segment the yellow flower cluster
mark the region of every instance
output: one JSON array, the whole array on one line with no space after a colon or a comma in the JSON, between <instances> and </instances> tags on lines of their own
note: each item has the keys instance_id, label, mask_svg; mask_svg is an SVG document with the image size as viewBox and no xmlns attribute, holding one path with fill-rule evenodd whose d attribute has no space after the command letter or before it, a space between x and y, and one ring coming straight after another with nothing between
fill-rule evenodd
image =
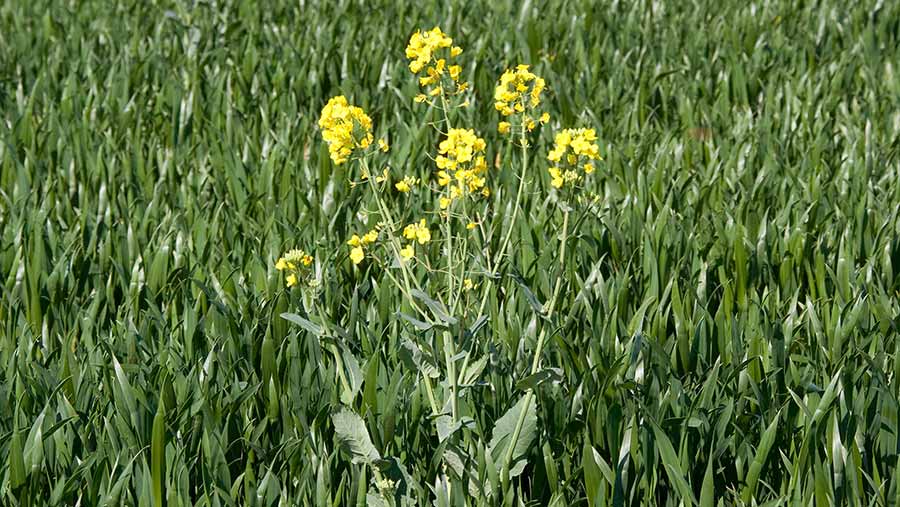
<instances>
[{"instance_id":1,"label":"yellow flower cluster","mask_svg":"<svg viewBox=\"0 0 900 507\"><path fill-rule=\"evenodd\" d=\"M402 193L406 193L410 192L411 188L419 183L419 178L409 176L405 176L403 179L395 183L396 190Z\"/></svg>"},{"instance_id":2,"label":"yellow flower cluster","mask_svg":"<svg viewBox=\"0 0 900 507\"><path fill-rule=\"evenodd\" d=\"M431 233L424 218L417 223L413 223L406 226L403 231L403 236L411 242L399 251L402 258L408 260L414 256L414 245L417 241L421 245L427 244L431 239Z\"/></svg>"},{"instance_id":3,"label":"yellow flower cluster","mask_svg":"<svg viewBox=\"0 0 900 507\"><path fill-rule=\"evenodd\" d=\"M409 69L415 74L424 73L419 78L419 85L427 90L425 94L421 94L416 97L416 102L425 102L428 98L439 95L443 92L458 94L464 92L468 87L468 83L460 81L462 69L460 65L449 63L456 57L462 53L462 48L452 45L453 41L438 26L431 30L422 32L417 30L411 37L406 50L406 57L410 60Z\"/></svg>"},{"instance_id":4,"label":"yellow flower cluster","mask_svg":"<svg viewBox=\"0 0 900 507\"><path fill-rule=\"evenodd\" d=\"M494 93L495 109L500 112L502 116L507 117L522 114L520 125L527 131L532 131L538 122L543 124L549 122L549 114L545 112L537 117L535 111L541 103L541 95L545 87L545 81L530 71L528 65L517 65L515 70L507 69L501 76ZM501 121L498 125L498 131L502 134L509 134L512 124L508 121Z\"/></svg>"},{"instance_id":5,"label":"yellow flower cluster","mask_svg":"<svg viewBox=\"0 0 900 507\"><path fill-rule=\"evenodd\" d=\"M485 174L487 170L487 163L483 153L486 147L484 139L477 137L473 129L450 129L446 138L439 145L439 154L435 159L439 170L437 174L439 185L443 187L449 186L449 195L440 198L440 205L442 209L446 209L454 199L473 193L479 192L486 197L490 195L489 189L485 185Z\"/></svg>"},{"instance_id":6,"label":"yellow flower cluster","mask_svg":"<svg viewBox=\"0 0 900 507\"><path fill-rule=\"evenodd\" d=\"M354 265L359 264L365 257L365 252L364 248L376 242L378 238L378 232L375 228L360 236L355 233L347 243L351 247L350 254L350 258Z\"/></svg>"},{"instance_id":7,"label":"yellow flower cluster","mask_svg":"<svg viewBox=\"0 0 900 507\"><path fill-rule=\"evenodd\" d=\"M351 105L344 96L337 96L330 99L322 110L318 124L324 139L328 145L331 159L338 165L345 163L355 150L368 148L373 140L371 119L361 108Z\"/></svg>"},{"instance_id":8,"label":"yellow flower cluster","mask_svg":"<svg viewBox=\"0 0 900 507\"><path fill-rule=\"evenodd\" d=\"M556 134L554 147L548 154L548 160L557 164L549 169L551 177L551 184L556 188L561 188L567 184L573 184L582 178L577 170L581 168L585 174L591 174L595 169L592 161L601 159L598 146L595 142L597 137L594 129L578 128L580 129L566 129Z\"/></svg>"},{"instance_id":9,"label":"yellow flower cluster","mask_svg":"<svg viewBox=\"0 0 900 507\"><path fill-rule=\"evenodd\" d=\"M291 249L276 261L275 268L279 271L287 271L286 282L287 287L292 287L302 283L308 286L314 286L314 276L312 272L311 267L314 261L313 257L302 250L298 249Z\"/></svg>"}]
</instances>

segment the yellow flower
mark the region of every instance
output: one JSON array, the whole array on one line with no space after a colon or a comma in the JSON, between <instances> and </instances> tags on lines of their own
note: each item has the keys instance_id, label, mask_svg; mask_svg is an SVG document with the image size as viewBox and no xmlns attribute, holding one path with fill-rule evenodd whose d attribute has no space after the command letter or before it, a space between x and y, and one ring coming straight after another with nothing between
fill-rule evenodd
<instances>
[{"instance_id":1,"label":"yellow flower","mask_svg":"<svg viewBox=\"0 0 900 507\"><path fill-rule=\"evenodd\" d=\"M314 258L310 255L299 249L292 249L286 253L276 261L275 268L279 271L287 271L286 280L287 287L292 287L297 285L302 281L311 287L314 282L314 277L312 271L308 268L314 263Z\"/></svg>"},{"instance_id":2,"label":"yellow flower","mask_svg":"<svg viewBox=\"0 0 900 507\"><path fill-rule=\"evenodd\" d=\"M549 113L545 112L540 116L539 120L541 124L546 124L550 119Z\"/></svg>"},{"instance_id":3,"label":"yellow flower","mask_svg":"<svg viewBox=\"0 0 900 507\"><path fill-rule=\"evenodd\" d=\"M412 242L405 247L400 250L400 255L403 259L407 260L413 257L414 255L414 248Z\"/></svg>"},{"instance_id":4,"label":"yellow flower","mask_svg":"<svg viewBox=\"0 0 900 507\"><path fill-rule=\"evenodd\" d=\"M374 243L378 237L378 231L374 229L366 233L361 239L363 245Z\"/></svg>"},{"instance_id":5,"label":"yellow flower","mask_svg":"<svg viewBox=\"0 0 900 507\"><path fill-rule=\"evenodd\" d=\"M470 230L475 229L477 226L478 225L474 222L469 222L466 226L467 229Z\"/></svg>"},{"instance_id":6,"label":"yellow flower","mask_svg":"<svg viewBox=\"0 0 900 507\"><path fill-rule=\"evenodd\" d=\"M449 64L450 60L462 54L462 48L452 45L452 39L445 34L438 26L431 30L425 31L417 31L411 36L405 51L409 64L410 71L415 74L425 73L419 79L420 86L424 87L437 86L428 90L428 95L434 96L443 93L442 80L445 73L450 77L450 81L444 83L451 87L450 91L457 95L466 89L467 83L458 83L463 68L458 65ZM420 95L416 99L416 103L425 101L424 95Z\"/></svg>"},{"instance_id":7,"label":"yellow flower","mask_svg":"<svg viewBox=\"0 0 900 507\"><path fill-rule=\"evenodd\" d=\"M350 258L353 264L356 265L360 263L364 258L364 252L362 247L358 246L352 248L350 252Z\"/></svg>"},{"instance_id":8,"label":"yellow flower","mask_svg":"<svg viewBox=\"0 0 900 507\"><path fill-rule=\"evenodd\" d=\"M398 181L395 185L395 188L402 193L406 193L410 191L412 187L419 183L419 178L409 177L411 176L407 176L402 180Z\"/></svg>"},{"instance_id":9,"label":"yellow flower","mask_svg":"<svg viewBox=\"0 0 900 507\"><path fill-rule=\"evenodd\" d=\"M421 246L431 241L431 231L429 230L424 218L417 223L410 224L403 228L403 236L404 238L418 241Z\"/></svg>"},{"instance_id":10,"label":"yellow flower","mask_svg":"<svg viewBox=\"0 0 900 507\"><path fill-rule=\"evenodd\" d=\"M467 277L464 281L464 285L463 286L466 291L474 289L474 284L472 280L468 278Z\"/></svg>"},{"instance_id":11,"label":"yellow flower","mask_svg":"<svg viewBox=\"0 0 900 507\"><path fill-rule=\"evenodd\" d=\"M441 198L441 209L446 209L452 200L483 189L486 182L484 175L487 170L487 163L483 153L487 147L484 139L478 137L472 129L457 129L449 130L446 138L439 144L438 155L435 160L439 170L437 174L438 184L444 187L455 181L456 183L449 188L450 195Z\"/></svg>"},{"instance_id":12,"label":"yellow flower","mask_svg":"<svg viewBox=\"0 0 900 507\"><path fill-rule=\"evenodd\" d=\"M516 113L523 113L527 109L535 109L540 105L542 93L545 87L545 81L530 71L528 65L518 65L515 70L507 69L501 76L495 89L494 97L496 110L503 116L510 116Z\"/></svg>"},{"instance_id":13,"label":"yellow flower","mask_svg":"<svg viewBox=\"0 0 900 507\"><path fill-rule=\"evenodd\" d=\"M350 240L348 240L347 245L355 247L360 246L361 242L360 238L357 234L353 234Z\"/></svg>"},{"instance_id":14,"label":"yellow flower","mask_svg":"<svg viewBox=\"0 0 900 507\"><path fill-rule=\"evenodd\" d=\"M389 145L387 141L383 138L378 140L378 145L380 150L384 152L390 151L389 150Z\"/></svg>"},{"instance_id":15,"label":"yellow flower","mask_svg":"<svg viewBox=\"0 0 900 507\"><path fill-rule=\"evenodd\" d=\"M498 125L498 132L501 134L506 134L510 132L511 123L505 121L501 121Z\"/></svg>"},{"instance_id":16,"label":"yellow flower","mask_svg":"<svg viewBox=\"0 0 900 507\"><path fill-rule=\"evenodd\" d=\"M424 94L419 94L414 98L414 102L419 103L425 102L427 100L427 96Z\"/></svg>"},{"instance_id":17,"label":"yellow flower","mask_svg":"<svg viewBox=\"0 0 900 507\"><path fill-rule=\"evenodd\" d=\"M406 226L403 231L403 235L406 239L418 241L419 244L425 244L429 242L431 238L431 234L426 223L425 219L421 219L418 223L413 223Z\"/></svg>"},{"instance_id":18,"label":"yellow flower","mask_svg":"<svg viewBox=\"0 0 900 507\"><path fill-rule=\"evenodd\" d=\"M367 148L373 140L371 119L361 108L351 105L344 96L337 96L330 99L322 110L318 124L324 139L328 145L330 157L336 165L344 164L356 150Z\"/></svg>"},{"instance_id":19,"label":"yellow flower","mask_svg":"<svg viewBox=\"0 0 900 507\"><path fill-rule=\"evenodd\" d=\"M548 170L551 176L551 185L557 189L563 186L564 182L560 168L556 167L552 167Z\"/></svg>"},{"instance_id":20,"label":"yellow flower","mask_svg":"<svg viewBox=\"0 0 900 507\"><path fill-rule=\"evenodd\" d=\"M566 129L556 134L554 139L555 143L554 147L547 155L548 160L558 164L562 161L568 168L564 171L558 167L550 168L551 184L557 188L561 188L564 184L577 182L582 177L574 170L581 166L585 174L592 174L595 170L594 160L601 159L598 146L595 142L597 138L595 131L591 129L581 128L577 129Z\"/></svg>"},{"instance_id":21,"label":"yellow flower","mask_svg":"<svg viewBox=\"0 0 900 507\"><path fill-rule=\"evenodd\" d=\"M452 39L446 36L438 26L433 29L425 32L417 31L413 34L409 41L406 51L406 57L411 60L410 65L410 71L417 73L432 61L434 52L441 48L447 48L452 46Z\"/></svg>"}]
</instances>

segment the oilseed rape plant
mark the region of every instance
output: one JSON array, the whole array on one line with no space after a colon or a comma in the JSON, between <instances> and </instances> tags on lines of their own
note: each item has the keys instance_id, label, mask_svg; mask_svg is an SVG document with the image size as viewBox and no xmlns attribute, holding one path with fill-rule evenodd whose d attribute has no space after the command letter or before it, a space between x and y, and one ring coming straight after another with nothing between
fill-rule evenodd
<instances>
[{"instance_id":1,"label":"oilseed rape plant","mask_svg":"<svg viewBox=\"0 0 900 507\"><path fill-rule=\"evenodd\" d=\"M424 182L428 191L409 198L421 201L400 207L384 190L392 175L378 149L368 149L373 142L372 121L362 109L350 104L344 96L332 97L321 111L319 127L335 166L354 162L376 207L360 212L363 222L379 224L368 232L353 234L347 241L349 263L359 270L369 258L404 301L397 313L398 324L410 329L401 346L409 355L409 367L424 388L443 465L440 475L431 479L448 492L454 488L487 502L502 498L510 480L523 472L536 429L533 389L553 377L540 368L543 349L559 316L554 314L562 277L558 277L551 299L541 309L537 342L530 360L520 366L525 378L547 377L529 383L522 397L495 421L491 439L475 429L476 407L490 376L488 354L493 338L481 331L490 315L486 304L498 278L513 271L508 255L512 231L517 229L524 189L536 185L542 173L529 166L529 152L534 149L538 126L550 123L549 114L541 110L547 83L523 63L501 73L494 91L494 108L499 115L499 131L520 154L489 165L490 146L470 125L460 125L457 111L468 106L468 85L463 79L462 48L438 27L413 33L404 54L422 92L413 101L435 112L432 161L431 181L423 181L414 174L404 174L392 186L402 196ZM593 129L565 129L556 135L556 145L548 156L533 158L539 162L548 160L556 164L548 168L551 187L562 188L558 181L575 182L570 171L592 172L600 154ZM344 386L343 408L334 415L338 438L350 441L360 435L347 434L338 421L354 420L353 432L367 432L356 411L352 363L347 362L347 346L332 344L336 382ZM382 475L384 464L351 446L352 461L370 466L373 474L369 495L380 502L408 501ZM309 329L322 329L322 336L339 337L347 331L327 328L329 319L313 304L305 316L286 314L286 318ZM558 249L558 269L565 269L570 207L565 205ZM479 454L490 453L493 469L487 477L462 465ZM288 270L307 259L304 252L291 251L278 261L277 269ZM515 187L492 193L491 181L501 181L498 171L513 171ZM284 280L288 288L296 286L303 277L289 270ZM409 216L414 207L437 223L433 230L426 218ZM378 143L382 152L388 149L386 141ZM358 273L364 280L371 266ZM558 164L565 164L567 172L560 172Z\"/></svg>"},{"instance_id":2,"label":"oilseed rape plant","mask_svg":"<svg viewBox=\"0 0 900 507\"><path fill-rule=\"evenodd\" d=\"M900 507L900 1L868 0L664 2L493 1L118 1L9 1L0 3L0 506L270 507L403 506L466 507L788 507L846 506Z\"/></svg>"}]
</instances>

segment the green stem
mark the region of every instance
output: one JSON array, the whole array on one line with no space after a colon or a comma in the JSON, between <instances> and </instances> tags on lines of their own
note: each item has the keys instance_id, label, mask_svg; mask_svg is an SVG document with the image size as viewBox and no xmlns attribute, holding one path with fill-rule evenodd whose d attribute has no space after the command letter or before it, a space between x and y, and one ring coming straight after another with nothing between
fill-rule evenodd
<instances>
[{"instance_id":1,"label":"green stem","mask_svg":"<svg viewBox=\"0 0 900 507\"><path fill-rule=\"evenodd\" d=\"M429 402L432 410L432 414L435 416L439 415L439 409L437 405L430 377L424 373L422 373L426 389L426 393L429 399Z\"/></svg>"},{"instance_id":2,"label":"green stem","mask_svg":"<svg viewBox=\"0 0 900 507\"><path fill-rule=\"evenodd\" d=\"M495 269L499 269L499 264L505 254L510 242L513 229L515 228L520 205L524 189L528 166L528 146L525 126L523 125L521 129L522 165L519 177L519 183L513 208L513 213L505 236L501 243L500 248L493 262ZM486 288L483 294L477 315L482 315L488 299L489 292Z\"/></svg>"},{"instance_id":3,"label":"green stem","mask_svg":"<svg viewBox=\"0 0 900 507\"><path fill-rule=\"evenodd\" d=\"M452 421L456 422L458 418L458 391L456 373L455 357L456 353L454 337L450 331L443 331L445 360L447 367L447 375L451 393L451 411ZM453 302L455 283L453 269L453 249L452 218L451 214L452 208L452 200L446 211L445 229L447 257L448 303L451 309L455 308ZM447 99L442 85L440 94L443 115L448 133L450 129L450 124ZM448 186L448 198L450 191Z\"/></svg>"},{"instance_id":4,"label":"green stem","mask_svg":"<svg viewBox=\"0 0 900 507\"><path fill-rule=\"evenodd\" d=\"M529 162L528 157L528 145L526 133L526 129L522 125L522 130L520 142L522 150L522 166L519 178L519 185L517 191L516 198L514 202L513 213L511 218L509 227L494 262L496 266L505 254L508 247L515 224L524 190L526 176Z\"/></svg>"},{"instance_id":5,"label":"green stem","mask_svg":"<svg viewBox=\"0 0 900 507\"><path fill-rule=\"evenodd\" d=\"M568 235L569 211L568 206L564 211L563 229L560 244L559 258L560 262L560 273L557 279L547 312L548 318L553 314L561 287L561 283L564 275L566 246ZM505 456L503 468L507 473L511 463L512 455L521 432L527 412L534 395L534 389L529 389L527 393ZM530 374L534 375L538 370L543 347L547 334L548 324L543 322L539 335L532 363Z\"/></svg>"}]
</instances>

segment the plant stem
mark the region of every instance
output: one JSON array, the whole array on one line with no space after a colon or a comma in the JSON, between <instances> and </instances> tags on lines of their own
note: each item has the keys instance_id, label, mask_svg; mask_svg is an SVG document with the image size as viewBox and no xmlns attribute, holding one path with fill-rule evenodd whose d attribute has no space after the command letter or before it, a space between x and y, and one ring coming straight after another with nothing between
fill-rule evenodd
<instances>
[{"instance_id":1,"label":"plant stem","mask_svg":"<svg viewBox=\"0 0 900 507\"><path fill-rule=\"evenodd\" d=\"M519 183L513 208L513 213L509 223L509 227L498 251L493 263L495 269L499 269L499 264L505 254L510 242L512 232L515 227L521 201L524 190L526 176L529 162L528 157L528 145L525 126L523 124L520 141L522 150L522 165L519 177ZM483 294L479 309L476 315L482 315L490 292L486 289Z\"/></svg>"},{"instance_id":2,"label":"plant stem","mask_svg":"<svg viewBox=\"0 0 900 507\"><path fill-rule=\"evenodd\" d=\"M525 129L523 125L520 141L522 150L522 165L519 177L519 184L513 208L513 213L510 221L510 225L496 257L493 264L498 265L505 253L510 241L517 217L524 189L529 160L528 159L528 143Z\"/></svg>"},{"instance_id":3,"label":"plant stem","mask_svg":"<svg viewBox=\"0 0 900 507\"><path fill-rule=\"evenodd\" d=\"M443 331L445 361L447 366L447 377L451 393L451 411L452 421L456 422L458 418L458 394L455 359L456 352L454 338L451 331ZM452 201L447 207L444 225L446 240L447 255L448 305L452 312L455 307L453 301L455 290L455 283L453 269L453 236L451 211ZM447 99L442 85L440 96L445 125L449 134L450 124ZM447 189L448 199L450 192L449 185Z\"/></svg>"},{"instance_id":4,"label":"plant stem","mask_svg":"<svg viewBox=\"0 0 900 507\"><path fill-rule=\"evenodd\" d=\"M564 209L563 229L560 244L559 258L560 262L560 273L558 277L547 310L548 319L552 316L558 297L563 277L562 272L565 268L565 255L568 236L569 208ZM525 418L531 402L534 397L534 389L528 389L519 416L504 459L503 470L508 472L513 453L524 423ZM548 323L544 322L541 327L531 367L530 374L534 375L538 370L543 346L547 335Z\"/></svg>"}]
</instances>

